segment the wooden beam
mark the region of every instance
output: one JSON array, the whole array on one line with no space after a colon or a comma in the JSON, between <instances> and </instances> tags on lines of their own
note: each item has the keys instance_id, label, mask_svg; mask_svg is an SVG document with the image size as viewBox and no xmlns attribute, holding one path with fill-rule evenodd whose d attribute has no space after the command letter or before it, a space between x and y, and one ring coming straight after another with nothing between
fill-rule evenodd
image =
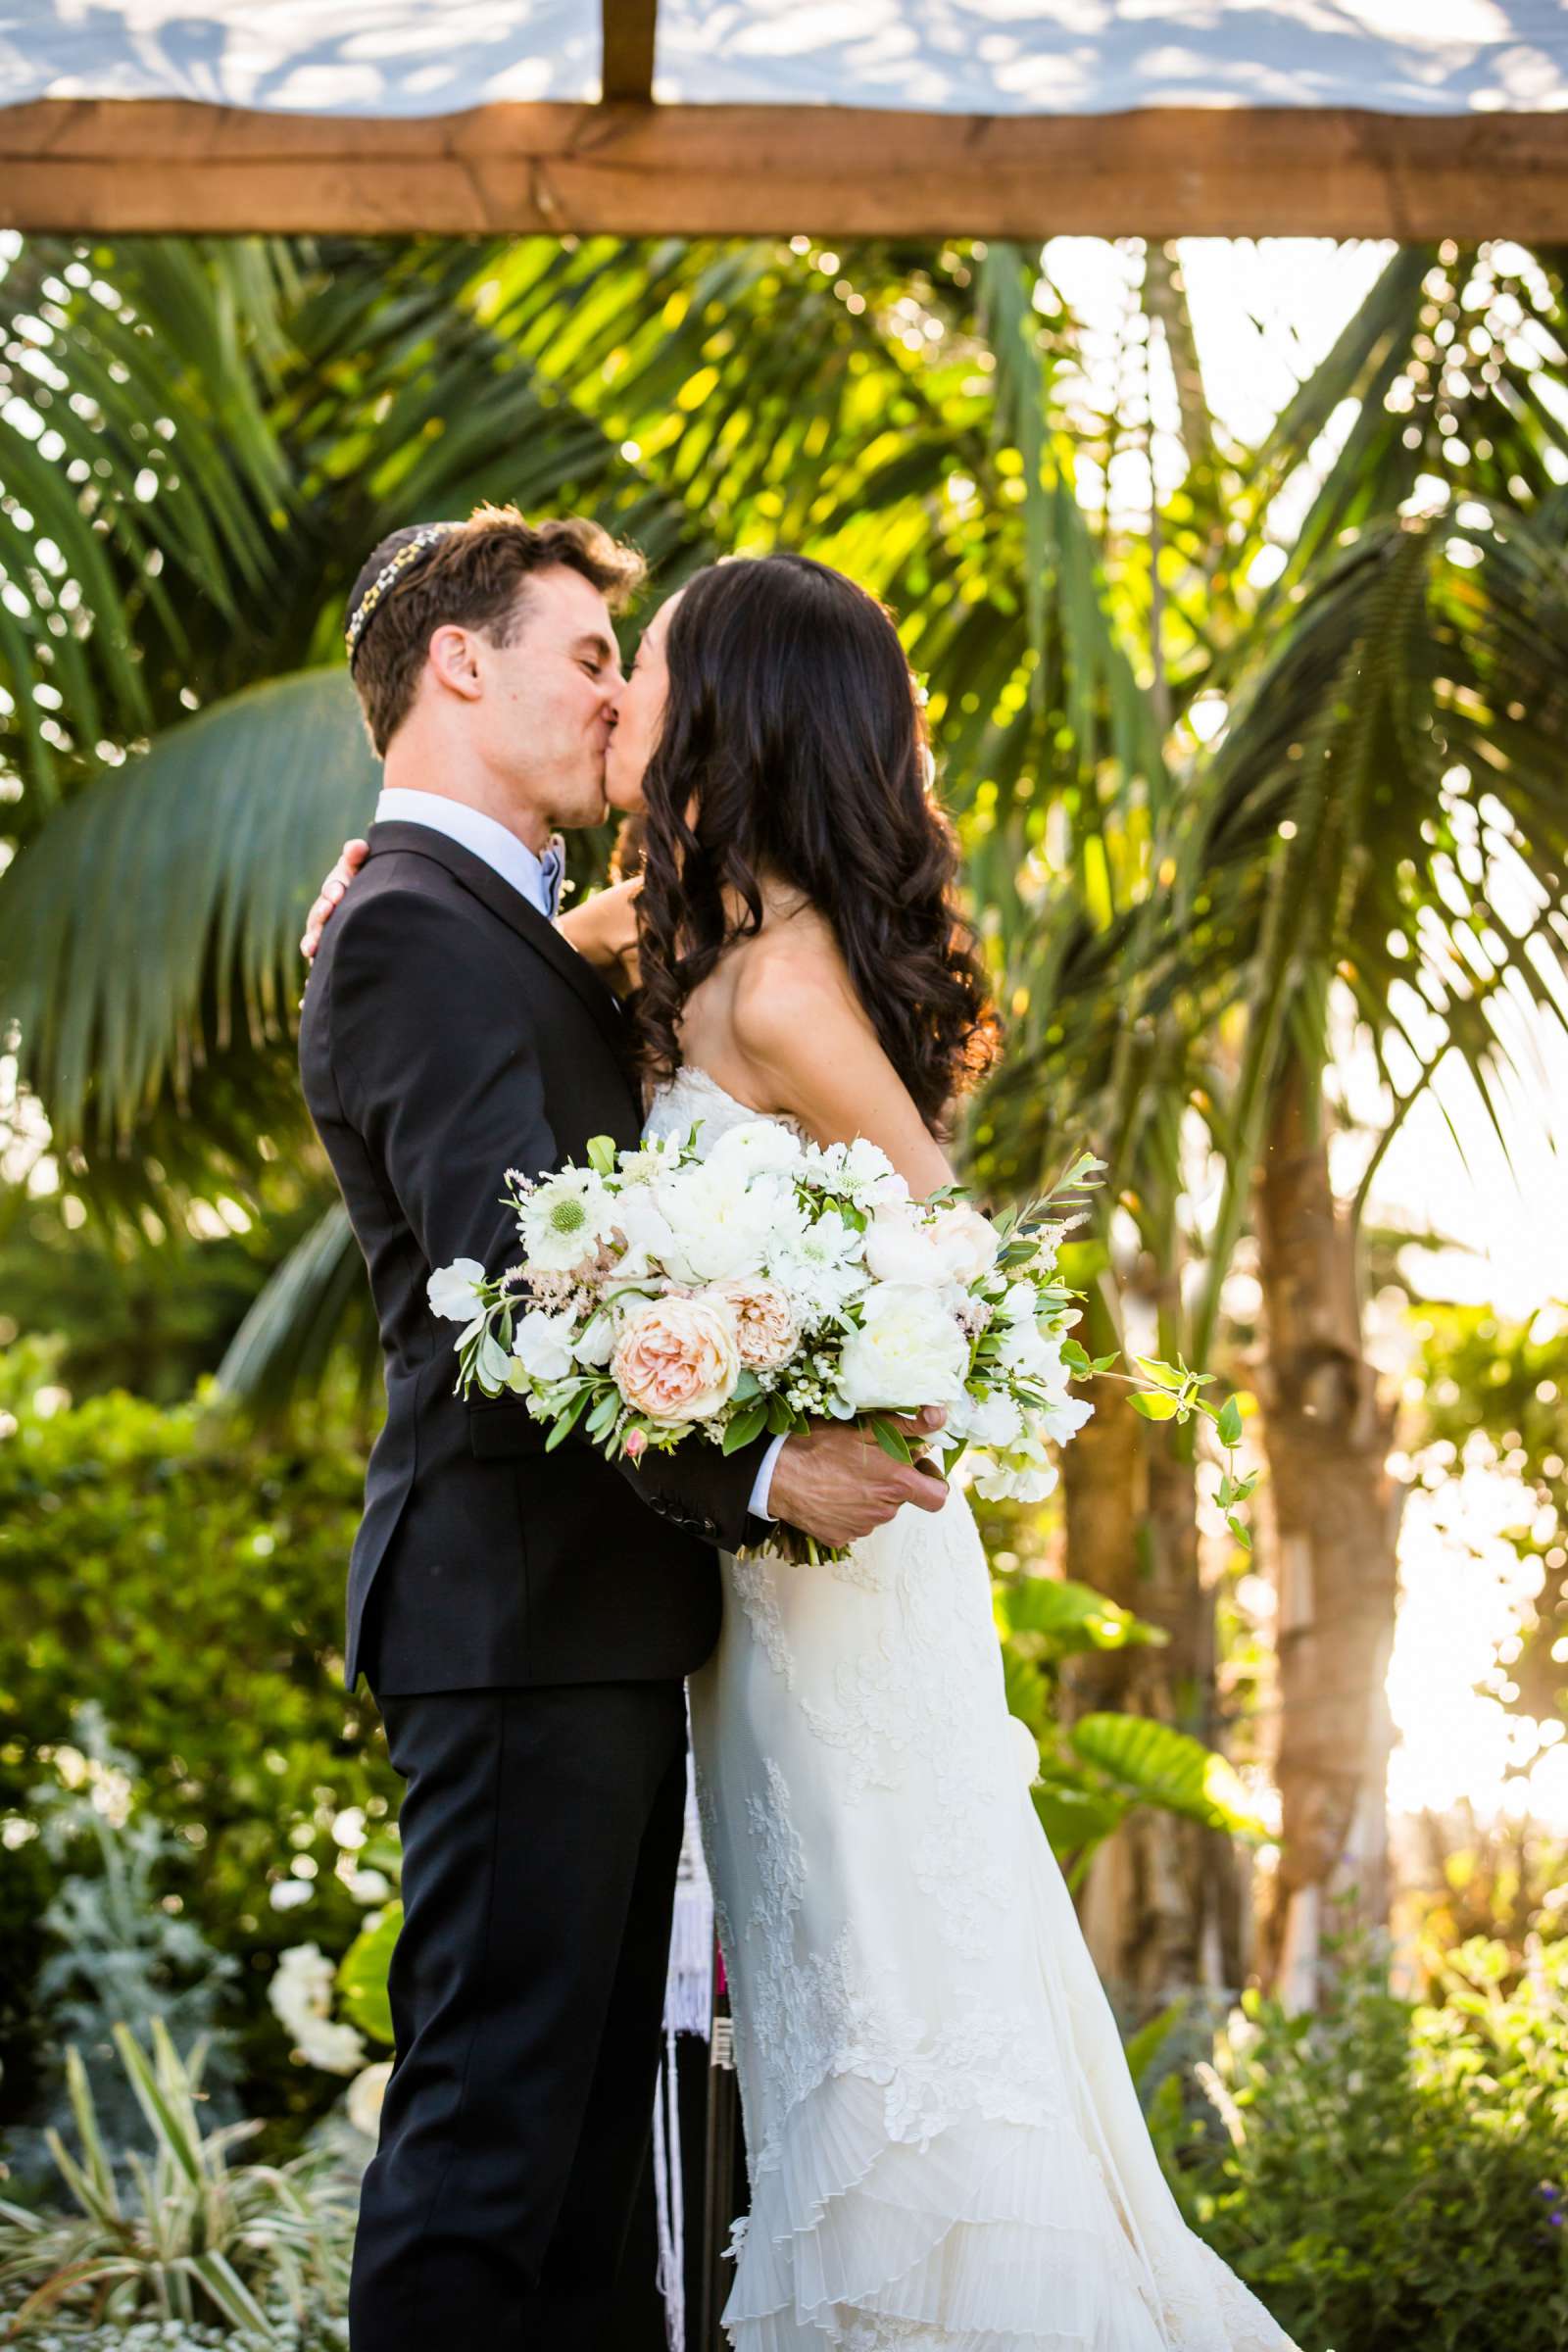
<instances>
[{"instance_id":1,"label":"wooden beam","mask_svg":"<svg viewBox=\"0 0 1568 2352\"><path fill-rule=\"evenodd\" d=\"M822 237L1096 234L1568 239L1568 119L1561 115L1380 116L1352 110L1150 110L1114 116L969 118L813 108L508 105L420 120L269 115L177 101L43 101L0 112L0 227L74 232L611 233L615 235L808 233Z\"/></svg>"},{"instance_id":2,"label":"wooden beam","mask_svg":"<svg viewBox=\"0 0 1568 2352\"><path fill-rule=\"evenodd\" d=\"M658 0L602 0L602 96L608 103L650 104L655 65Z\"/></svg>"}]
</instances>

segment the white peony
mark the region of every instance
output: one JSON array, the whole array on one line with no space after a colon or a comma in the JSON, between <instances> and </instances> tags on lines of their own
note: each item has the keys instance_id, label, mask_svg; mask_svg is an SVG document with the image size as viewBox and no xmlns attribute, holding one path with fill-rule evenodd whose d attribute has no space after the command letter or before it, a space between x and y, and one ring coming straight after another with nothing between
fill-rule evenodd
<instances>
[{"instance_id":1,"label":"white peony","mask_svg":"<svg viewBox=\"0 0 1568 2352\"><path fill-rule=\"evenodd\" d=\"M743 1174L732 1166L711 1161L686 1169L658 1189L657 1201L672 1232L675 1254L671 1269L679 1278L700 1283L718 1282L758 1271L770 1242L800 1228L802 1221L793 1197L778 1179L764 1176L748 1185Z\"/></svg>"},{"instance_id":2,"label":"white peony","mask_svg":"<svg viewBox=\"0 0 1568 2352\"><path fill-rule=\"evenodd\" d=\"M864 1296L862 1326L850 1336L842 1353L839 1375L840 1394L851 1410L911 1408L930 1403L952 1404L961 1393L968 1367L968 1342L938 1296L922 1284L876 1283Z\"/></svg>"},{"instance_id":3,"label":"white peony","mask_svg":"<svg viewBox=\"0 0 1568 2352\"><path fill-rule=\"evenodd\" d=\"M542 1308L535 1308L524 1314L514 1328L512 1353L517 1365L530 1381L546 1383L565 1378L572 1368L576 1317L570 1312L552 1313Z\"/></svg>"},{"instance_id":4,"label":"white peony","mask_svg":"<svg viewBox=\"0 0 1568 2352\"><path fill-rule=\"evenodd\" d=\"M777 1120L760 1116L727 1129L709 1154L708 1163L737 1171L747 1180L763 1173L798 1178L806 1167L806 1150L796 1133Z\"/></svg>"},{"instance_id":5,"label":"white peony","mask_svg":"<svg viewBox=\"0 0 1568 2352\"><path fill-rule=\"evenodd\" d=\"M933 1229L934 1247L950 1278L966 1288L986 1276L995 1264L1000 1246L998 1232L988 1217L967 1203L958 1202L937 1210Z\"/></svg>"},{"instance_id":6,"label":"white peony","mask_svg":"<svg viewBox=\"0 0 1568 2352\"><path fill-rule=\"evenodd\" d=\"M603 1181L592 1169L568 1167L539 1183L523 1201L517 1221L530 1265L543 1272L571 1272L596 1252L613 1223L613 1201Z\"/></svg>"},{"instance_id":7,"label":"white peony","mask_svg":"<svg viewBox=\"0 0 1568 2352\"><path fill-rule=\"evenodd\" d=\"M880 1282L923 1284L937 1288L951 1279L937 1245L934 1228L922 1220L912 1203L895 1204L879 1205L870 1219L864 1238L865 1262L870 1273Z\"/></svg>"},{"instance_id":8,"label":"white peony","mask_svg":"<svg viewBox=\"0 0 1568 2352\"><path fill-rule=\"evenodd\" d=\"M483 1312L477 1287L485 1280L485 1268L479 1261L466 1256L435 1270L428 1278L426 1292L430 1311L438 1318L466 1324Z\"/></svg>"}]
</instances>

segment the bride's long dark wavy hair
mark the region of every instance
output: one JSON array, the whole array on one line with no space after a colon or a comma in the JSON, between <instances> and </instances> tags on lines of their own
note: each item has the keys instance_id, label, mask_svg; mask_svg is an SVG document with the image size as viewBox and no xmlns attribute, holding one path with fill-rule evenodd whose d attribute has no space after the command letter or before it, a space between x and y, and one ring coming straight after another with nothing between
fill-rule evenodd
<instances>
[{"instance_id":1,"label":"bride's long dark wavy hair","mask_svg":"<svg viewBox=\"0 0 1568 2352\"><path fill-rule=\"evenodd\" d=\"M950 825L926 788L929 766L922 713L902 645L887 611L843 574L805 557L783 554L726 562L694 575L672 616L665 642L669 688L660 737L645 777L646 839L639 921L642 985L636 1007L646 1065L656 1080L674 1074L681 1010L728 947L761 928L763 875L797 889L830 922L857 993L882 1046L931 1130L952 1099L990 1067L1000 1037L972 936L954 903L957 856Z\"/></svg>"}]
</instances>

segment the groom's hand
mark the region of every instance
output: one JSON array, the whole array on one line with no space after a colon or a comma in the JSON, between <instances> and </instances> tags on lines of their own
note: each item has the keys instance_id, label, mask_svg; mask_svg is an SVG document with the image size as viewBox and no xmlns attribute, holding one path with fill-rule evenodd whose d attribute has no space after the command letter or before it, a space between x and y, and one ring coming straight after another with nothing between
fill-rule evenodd
<instances>
[{"instance_id":1,"label":"groom's hand","mask_svg":"<svg viewBox=\"0 0 1568 2352\"><path fill-rule=\"evenodd\" d=\"M774 1468L768 1504L772 1518L796 1527L825 1544L840 1548L863 1538L892 1519L906 1502L933 1512L942 1508L948 1490L940 1473L931 1462L899 1463L883 1450L869 1429L858 1424L823 1422L787 1439ZM929 1407L908 1418L886 1418L913 1446L941 1428L947 1416L939 1407Z\"/></svg>"}]
</instances>

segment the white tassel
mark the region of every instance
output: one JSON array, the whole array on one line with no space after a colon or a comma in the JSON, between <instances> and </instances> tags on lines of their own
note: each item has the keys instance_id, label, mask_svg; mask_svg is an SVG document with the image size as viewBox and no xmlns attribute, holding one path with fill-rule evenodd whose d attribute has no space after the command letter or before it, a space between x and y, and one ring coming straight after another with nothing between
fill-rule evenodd
<instances>
[{"instance_id":1,"label":"white tassel","mask_svg":"<svg viewBox=\"0 0 1568 2352\"><path fill-rule=\"evenodd\" d=\"M654 2142L655 2179L658 2225L658 2284L663 2299L668 2352L685 2352L683 2184L679 2113L679 2088L675 2033L668 2029L656 2100Z\"/></svg>"},{"instance_id":2,"label":"white tassel","mask_svg":"<svg viewBox=\"0 0 1568 2352\"><path fill-rule=\"evenodd\" d=\"M665 2032L694 2034L709 2038L712 2002L713 1902L702 1847L691 1757L688 1749L686 1814L675 1894L665 2003Z\"/></svg>"}]
</instances>

